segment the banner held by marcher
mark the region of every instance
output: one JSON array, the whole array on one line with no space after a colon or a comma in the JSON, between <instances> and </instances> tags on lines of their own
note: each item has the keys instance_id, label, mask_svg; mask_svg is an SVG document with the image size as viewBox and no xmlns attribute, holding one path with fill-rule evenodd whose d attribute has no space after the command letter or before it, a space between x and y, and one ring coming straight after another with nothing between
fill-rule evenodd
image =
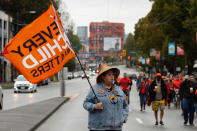
<instances>
[{"instance_id":1,"label":"banner held by marcher","mask_svg":"<svg viewBox=\"0 0 197 131\"><path fill-rule=\"evenodd\" d=\"M37 83L57 73L62 69L64 64L68 62L71 58L75 57L75 52L70 47L69 42L64 32L60 21L55 10L51 4L47 11L45 12L31 23L22 29L10 42L5 48L3 52L3 56L11 62L20 72L20 73L24 75L26 79L32 83Z\"/></svg>"}]
</instances>

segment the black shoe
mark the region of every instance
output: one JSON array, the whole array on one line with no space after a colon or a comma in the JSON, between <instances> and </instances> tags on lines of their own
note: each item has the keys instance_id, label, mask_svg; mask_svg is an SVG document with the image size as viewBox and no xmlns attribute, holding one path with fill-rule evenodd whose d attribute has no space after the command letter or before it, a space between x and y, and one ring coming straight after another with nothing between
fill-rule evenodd
<instances>
[{"instance_id":1,"label":"black shoe","mask_svg":"<svg viewBox=\"0 0 197 131\"><path fill-rule=\"evenodd\" d=\"M187 125L187 122L185 120L184 125Z\"/></svg>"},{"instance_id":2,"label":"black shoe","mask_svg":"<svg viewBox=\"0 0 197 131\"><path fill-rule=\"evenodd\" d=\"M190 123L190 126L194 126L194 124L192 123Z\"/></svg>"},{"instance_id":3,"label":"black shoe","mask_svg":"<svg viewBox=\"0 0 197 131\"><path fill-rule=\"evenodd\" d=\"M160 124L163 125L164 125L163 121L160 121Z\"/></svg>"},{"instance_id":4,"label":"black shoe","mask_svg":"<svg viewBox=\"0 0 197 131\"><path fill-rule=\"evenodd\" d=\"M156 121L155 125L158 125L158 122Z\"/></svg>"}]
</instances>

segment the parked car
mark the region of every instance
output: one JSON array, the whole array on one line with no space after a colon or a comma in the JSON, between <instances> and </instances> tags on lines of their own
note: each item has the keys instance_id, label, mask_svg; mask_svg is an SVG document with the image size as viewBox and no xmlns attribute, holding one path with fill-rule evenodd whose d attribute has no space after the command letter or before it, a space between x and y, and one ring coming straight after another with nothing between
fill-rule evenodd
<instances>
[{"instance_id":1,"label":"parked car","mask_svg":"<svg viewBox=\"0 0 197 131\"><path fill-rule=\"evenodd\" d=\"M95 72L91 72L90 75L91 76L95 76Z\"/></svg>"},{"instance_id":2,"label":"parked car","mask_svg":"<svg viewBox=\"0 0 197 131\"><path fill-rule=\"evenodd\" d=\"M27 80L26 79L23 75L19 75L15 80L14 87L14 93L25 92L31 92L32 93L37 91L37 84L33 84L31 83Z\"/></svg>"},{"instance_id":3,"label":"parked car","mask_svg":"<svg viewBox=\"0 0 197 131\"><path fill-rule=\"evenodd\" d=\"M80 77L79 72L75 72L74 74L74 78L79 78Z\"/></svg>"},{"instance_id":4,"label":"parked car","mask_svg":"<svg viewBox=\"0 0 197 131\"><path fill-rule=\"evenodd\" d=\"M74 75L72 73L68 73L67 77L69 80L74 78Z\"/></svg>"},{"instance_id":5,"label":"parked car","mask_svg":"<svg viewBox=\"0 0 197 131\"><path fill-rule=\"evenodd\" d=\"M84 73L83 75L82 73L81 77L82 79L86 78ZM86 73L88 80L89 78L89 76L91 75L87 74Z\"/></svg>"},{"instance_id":6,"label":"parked car","mask_svg":"<svg viewBox=\"0 0 197 131\"><path fill-rule=\"evenodd\" d=\"M3 108L3 90L0 84L0 110L4 109Z\"/></svg>"},{"instance_id":7,"label":"parked car","mask_svg":"<svg viewBox=\"0 0 197 131\"><path fill-rule=\"evenodd\" d=\"M49 79L45 79L47 80L44 80L38 83L37 86L46 85L48 85Z\"/></svg>"}]
</instances>

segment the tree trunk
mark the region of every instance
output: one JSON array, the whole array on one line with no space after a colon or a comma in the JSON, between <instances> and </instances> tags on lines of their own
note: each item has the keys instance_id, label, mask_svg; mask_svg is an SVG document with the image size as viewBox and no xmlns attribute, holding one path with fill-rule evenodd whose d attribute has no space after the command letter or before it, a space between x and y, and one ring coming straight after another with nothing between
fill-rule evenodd
<instances>
[{"instance_id":1,"label":"tree trunk","mask_svg":"<svg viewBox=\"0 0 197 131\"><path fill-rule=\"evenodd\" d=\"M190 58L189 60L188 58L188 73L189 75L193 73L193 68L194 62L195 60Z\"/></svg>"}]
</instances>

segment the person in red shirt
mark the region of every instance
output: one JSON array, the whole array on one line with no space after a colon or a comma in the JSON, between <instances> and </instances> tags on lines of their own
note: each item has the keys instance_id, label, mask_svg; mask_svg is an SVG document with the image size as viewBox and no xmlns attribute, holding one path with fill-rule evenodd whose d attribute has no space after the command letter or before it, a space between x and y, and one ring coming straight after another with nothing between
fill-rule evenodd
<instances>
[{"instance_id":1,"label":"person in red shirt","mask_svg":"<svg viewBox=\"0 0 197 131\"><path fill-rule=\"evenodd\" d=\"M146 110L145 109L147 96L148 94L148 89L149 83L147 82L149 82L147 78L144 76L141 81L137 89L139 91L140 103L140 107L141 107L140 111Z\"/></svg>"},{"instance_id":2,"label":"person in red shirt","mask_svg":"<svg viewBox=\"0 0 197 131\"><path fill-rule=\"evenodd\" d=\"M125 77L121 78L120 77L119 84L126 96L126 99L129 105L129 94L131 89L132 83L131 79L127 77L127 73L124 73L123 76Z\"/></svg>"},{"instance_id":3,"label":"person in red shirt","mask_svg":"<svg viewBox=\"0 0 197 131\"><path fill-rule=\"evenodd\" d=\"M166 82L166 86L168 90L168 108L170 109L171 104L173 101L173 99L175 95L174 86L172 80L173 79L169 79L167 83Z\"/></svg>"},{"instance_id":4,"label":"person in red shirt","mask_svg":"<svg viewBox=\"0 0 197 131\"><path fill-rule=\"evenodd\" d=\"M179 90L180 88L180 86L182 82L179 78L178 74L174 80L173 79L173 83L174 89L175 89Z\"/></svg>"}]
</instances>

